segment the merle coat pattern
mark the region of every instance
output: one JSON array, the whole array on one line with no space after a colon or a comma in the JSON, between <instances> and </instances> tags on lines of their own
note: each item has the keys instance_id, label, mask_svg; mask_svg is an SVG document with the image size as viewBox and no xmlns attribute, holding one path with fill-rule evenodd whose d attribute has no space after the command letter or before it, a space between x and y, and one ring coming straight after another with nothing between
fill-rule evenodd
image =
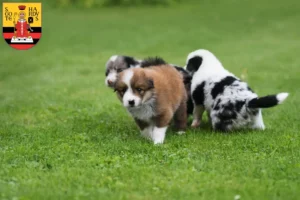
<instances>
[{"instance_id":1,"label":"merle coat pattern","mask_svg":"<svg viewBox=\"0 0 300 200\"><path fill-rule=\"evenodd\" d=\"M210 120L214 130L225 131L229 131L242 128L265 129L262 116L261 109L271 107L281 103L287 98L288 93L280 93L276 95L271 95L259 98L257 94L252 91L246 83L242 81L224 68L221 63L211 52L202 49L193 52L188 55L186 68L193 77L192 80L191 89L192 99L194 103L194 107L192 127L198 127L201 123L203 111L207 111Z\"/></svg>"}]
</instances>

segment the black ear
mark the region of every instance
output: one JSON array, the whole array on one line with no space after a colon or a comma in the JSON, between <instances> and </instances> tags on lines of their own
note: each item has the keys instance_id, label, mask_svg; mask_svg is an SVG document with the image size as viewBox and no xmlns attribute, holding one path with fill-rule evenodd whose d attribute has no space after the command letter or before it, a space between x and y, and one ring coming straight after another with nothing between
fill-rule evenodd
<instances>
[{"instance_id":1,"label":"black ear","mask_svg":"<svg viewBox=\"0 0 300 200\"><path fill-rule=\"evenodd\" d=\"M186 66L187 71L192 72L196 72L199 68L201 65L203 61L202 57L198 56L196 56L188 60L187 67Z\"/></svg>"},{"instance_id":2,"label":"black ear","mask_svg":"<svg viewBox=\"0 0 300 200\"><path fill-rule=\"evenodd\" d=\"M148 83L149 89L153 89L154 87L154 83L152 79L148 79Z\"/></svg>"},{"instance_id":3,"label":"black ear","mask_svg":"<svg viewBox=\"0 0 300 200\"><path fill-rule=\"evenodd\" d=\"M124 56L124 60L127 65L127 68L130 68L132 66L130 65L135 65L139 63L132 57L128 56Z\"/></svg>"}]
</instances>

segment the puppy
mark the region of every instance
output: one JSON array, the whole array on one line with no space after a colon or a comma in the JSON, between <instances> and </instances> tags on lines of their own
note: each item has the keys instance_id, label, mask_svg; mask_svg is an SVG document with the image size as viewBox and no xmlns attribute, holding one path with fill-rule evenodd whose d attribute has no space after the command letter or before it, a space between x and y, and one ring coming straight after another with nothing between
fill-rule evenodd
<instances>
[{"instance_id":1,"label":"puppy","mask_svg":"<svg viewBox=\"0 0 300 200\"><path fill-rule=\"evenodd\" d=\"M119 73L115 86L115 91L117 92L117 96L135 120L141 131L142 136L153 140L154 144L164 143L164 140L166 131L174 115L174 121L179 131L184 131L186 128L187 117L186 112L186 93L182 77L175 68L169 65L163 60L159 58L149 58L141 63L141 68L131 68Z\"/></svg>"},{"instance_id":2,"label":"puppy","mask_svg":"<svg viewBox=\"0 0 300 200\"><path fill-rule=\"evenodd\" d=\"M194 109L192 127L196 127L199 126L202 119L202 113L206 110L208 114L214 130L225 131L231 131L236 129L245 128L260 129L264 131L265 127L262 116L261 108L267 108L275 106L282 103L288 96L288 93L280 93L276 95L271 95L263 97L260 97L248 87L247 83L243 82L231 73L224 69L221 63L211 52L202 49L193 52L188 55L186 68L193 77L191 87L192 98L194 103Z\"/></svg>"},{"instance_id":3,"label":"puppy","mask_svg":"<svg viewBox=\"0 0 300 200\"><path fill-rule=\"evenodd\" d=\"M114 88L114 85L116 81L117 75L119 73L126 69L130 68L134 68L141 67L142 60L134 59L136 58L129 56L115 55L110 57L106 64L106 74L105 84L109 87ZM174 66L176 70L181 73L188 97L187 100L187 112L188 114L192 114L193 110L193 104L192 99L190 93L191 80L192 78L186 70L181 67L171 64L169 65ZM147 61L146 59L143 67L148 67L146 63Z\"/></svg>"},{"instance_id":4,"label":"puppy","mask_svg":"<svg viewBox=\"0 0 300 200\"><path fill-rule=\"evenodd\" d=\"M115 56L111 56L109 60L107 61L106 66L105 77L106 75L105 83L107 86L113 88L117 78L117 74L121 72L126 69L130 68L139 67L141 62L140 60L136 60L135 58L129 56L113 55Z\"/></svg>"}]
</instances>

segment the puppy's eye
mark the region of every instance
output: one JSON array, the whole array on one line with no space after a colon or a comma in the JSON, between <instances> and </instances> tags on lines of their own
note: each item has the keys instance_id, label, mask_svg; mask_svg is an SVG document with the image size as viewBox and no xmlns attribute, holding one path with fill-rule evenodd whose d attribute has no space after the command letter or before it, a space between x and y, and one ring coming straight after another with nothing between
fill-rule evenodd
<instances>
[{"instance_id":1,"label":"puppy's eye","mask_svg":"<svg viewBox=\"0 0 300 200\"><path fill-rule=\"evenodd\" d=\"M118 69L116 70L118 74L119 73L123 71L122 69Z\"/></svg>"},{"instance_id":2,"label":"puppy's eye","mask_svg":"<svg viewBox=\"0 0 300 200\"><path fill-rule=\"evenodd\" d=\"M137 88L135 89L139 92L144 91L140 88Z\"/></svg>"}]
</instances>

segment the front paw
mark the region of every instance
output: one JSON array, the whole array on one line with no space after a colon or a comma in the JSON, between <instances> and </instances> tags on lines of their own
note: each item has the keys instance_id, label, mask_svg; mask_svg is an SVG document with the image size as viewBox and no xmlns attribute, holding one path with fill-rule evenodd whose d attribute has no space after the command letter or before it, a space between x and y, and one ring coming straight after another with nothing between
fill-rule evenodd
<instances>
[{"instance_id":1,"label":"front paw","mask_svg":"<svg viewBox=\"0 0 300 200\"><path fill-rule=\"evenodd\" d=\"M191 125L192 128L196 128L200 126L200 121L196 120L193 120L193 121Z\"/></svg>"},{"instance_id":2,"label":"front paw","mask_svg":"<svg viewBox=\"0 0 300 200\"><path fill-rule=\"evenodd\" d=\"M154 140L153 143L154 141L154 145L158 145L163 144L164 140Z\"/></svg>"},{"instance_id":3,"label":"front paw","mask_svg":"<svg viewBox=\"0 0 300 200\"><path fill-rule=\"evenodd\" d=\"M179 135L181 135L185 134L185 131L177 131L178 136Z\"/></svg>"}]
</instances>

